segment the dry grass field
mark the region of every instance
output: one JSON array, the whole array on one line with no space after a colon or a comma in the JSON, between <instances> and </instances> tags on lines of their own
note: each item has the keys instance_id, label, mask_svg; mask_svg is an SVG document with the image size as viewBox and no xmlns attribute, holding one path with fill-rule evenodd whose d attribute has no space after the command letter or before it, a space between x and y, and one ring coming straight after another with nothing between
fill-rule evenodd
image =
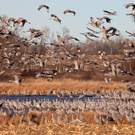
<instances>
[{"instance_id":1,"label":"dry grass field","mask_svg":"<svg viewBox=\"0 0 135 135\"><path fill-rule=\"evenodd\" d=\"M0 82L0 94L14 95L21 94L47 94L49 91L54 90L55 90L56 93L61 91L70 92L72 92L71 91L76 93L76 92L80 93L78 92L96 91L98 90L103 91L101 90L106 91L123 90L127 90L127 86L125 83L119 82L113 82L109 84L107 84L103 81L85 81L69 79L58 80L48 81L45 79L27 79L27 83L26 81L19 85L12 83Z\"/></svg>"},{"instance_id":2,"label":"dry grass field","mask_svg":"<svg viewBox=\"0 0 135 135\"><path fill-rule=\"evenodd\" d=\"M76 135L135 135L135 125L124 124L116 125L112 124L106 125L101 125L89 124L91 125L85 124L76 125L72 124L57 124L47 123L49 124L35 125L27 125L23 124L17 125L0 125L0 135L38 135L36 134L41 135Z\"/></svg>"},{"instance_id":3,"label":"dry grass field","mask_svg":"<svg viewBox=\"0 0 135 135\"><path fill-rule=\"evenodd\" d=\"M35 114L38 117L32 117L32 115L34 116L34 114L32 114L30 114L23 118L19 116L13 117L9 117L1 115L0 116L0 124L1 122L0 129L0 135L43 135L64 135L62 134L69 135L134 135L135 133L135 125L126 122L124 118L121 123L114 124L114 123L99 125L101 124L95 124L93 120L93 115L90 114L92 113L85 113L84 116L87 121L88 121L89 119L90 123L84 122L60 123L56 123L50 120L49 119L49 113L48 116L48 121L45 122L45 118L42 114L42 118L41 119L40 115Z\"/></svg>"}]
</instances>

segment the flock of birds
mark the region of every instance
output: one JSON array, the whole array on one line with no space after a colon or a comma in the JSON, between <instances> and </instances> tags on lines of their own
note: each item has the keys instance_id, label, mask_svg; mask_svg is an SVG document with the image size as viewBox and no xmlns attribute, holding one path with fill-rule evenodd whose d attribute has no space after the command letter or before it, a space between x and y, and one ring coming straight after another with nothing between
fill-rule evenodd
<instances>
[{"instance_id":1,"label":"flock of birds","mask_svg":"<svg viewBox=\"0 0 135 135\"><path fill-rule=\"evenodd\" d=\"M9 44L2 47L1 48L1 61L1 66L2 70L0 73L1 76L5 73L4 69L19 69L24 70L29 66L33 66L33 65L43 69L50 62L51 63L52 62L56 67L57 72L59 72L58 66L63 68L62 70L65 70L66 72L70 71L71 73L72 69L77 71L80 70L78 69L83 70L83 66L80 66L85 64L84 59L87 59L87 56L85 54L85 50L83 53L80 46L76 46L76 43L75 45L70 47L70 43L71 45L75 42L70 42L70 40L74 40L78 42L80 42L81 41L77 38L72 36L67 35L69 36L64 37L60 35L57 35L57 41L55 41L51 43L46 43L44 44L45 50L40 46L36 53L41 53L41 51L44 51L44 54L33 54L35 53L33 45L33 39L39 39L41 40L40 45L43 39L44 35L44 34L42 30L37 29L33 28L29 28L29 30L24 32L30 32L31 34L30 40L26 39L24 39L24 43L28 45L21 46L18 44L22 44L22 42L18 41L21 38L15 39L16 44L6 43ZM109 41L111 37L116 36L120 36L120 33L118 29L112 26L107 28L107 24L111 24L112 22L111 16L116 16L118 12L114 11L110 11L104 10L103 11L105 15L101 17L90 17L90 18L87 29L90 31L82 33L81 34L91 41L94 41L99 38L100 34L102 35L102 41ZM4 16L2 17L1 15L0 20L0 37L5 37L9 35L14 35L18 36L16 34L20 27L22 28L24 27L26 23L30 24L30 22L24 18L15 18L11 17L9 18ZM110 61L106 58L105 52L99 51L98 54L100 59L103 63L102 64L105 68L108 67L109 71L111 71L114 76L120 72L122 72L122 68L121 70L118 65L121 63L114 64L114 62ZM131 8L132 12L127 14L128 15L132 15L135 19L135 5L134 3L130 3L125 6L127 8ZM38 5L40 6L36 9L39 10L37 11L44 10L48 13L50 12L50 7L47 5ZM62 23L62 19L57 16L58 15L52 14L50 15L51 19L61 24ZM71 14L74 16L77 14L76 11L69 9L65 9L62 14ZM65 58L66 62L70 61L71 65L75 65L74 66L70 66L70 68L67 67L64 69L64 60ZM13 77L15 78L15 82L16 84L20 84L21 80L17 74ZM36 77L39 77L44 76L49 74L45 72L43 72L37 73ZM126 31L130 36L134 36L135 34L130 32ZM46 46L46 44L50 44L51 46L50 47ZM132 43L132 48L134 48L134 46ZM54 75L53 71L52 73L52 77ZM109 80L105 78L106 82ZM31 44L33 46L28 46ZM108 76L108 73L107 75L104 76Z\"/></svg>"},{"instance_id":2,"label":"flock of birds","mask_svg":"<svg viewBox=\"0 0 135 135\"><path fill-rule=\"evenodd\" d=\"M117 76L117 75L126 73L127 72L122 70L119 62L108 59L105 52L99 51L98 54L100 61L95 60L89 60L85 52L81 52L81 46L80 48L75 44L74 46L70 45L68 41L72 39L79 42L80 41L78 38L70 36L64 38L60 35L57 35L58 41L50 44L55 46L45 46L44 51L42 47L37 49L36 47L30 44L30 42L27 43L28 40L24 40L23 43L18 40L21 38L15 38L15 43L10 42L0 46L0 54L1 52L0 61L1 59L0 66L1 69L0 76L4 74L6 71L11 70L11 71L18 70L23 72L31 67L34 68L38 67L39 72L35 74L36 78L48 75L53 75L57 74L59 69L66 70L63 72L72 72L72 69L76 71L84 69L84 64L88 64L95 69L98 67L102 68L103 67L102 72L107 73L109 70L109 74L105 74L105 82L110 83L111 79L109 75ZM130 122L135 122L135 101L135 92L125 92L117 92L101 93L95 94L98 99L92 100L90 97L87 101L86 98L88 93L83 93L78 96L77 100L73 99L73 92L67 96L71 100L65 100L61 94L57 95L59 100L52 101L43 99L41 100L27 100L25 101L4 99L0 98L0 112L8 114L8 115L23 114L31 112L43 112L41 113L54 112L58 114L57 119L59 119L60 113L71 114L87 112L101 113L100 117L97 118L97 123L103 123L107 122L111 119L112 121L116 121L125 116ZM120 33L118 29L112 26L107 28L106 24L111 24L112 20L110 16L116 16L118 12L114 11L110 11L104 10L105 15L101 17L90 17L89 23L87 29L90 31L82 33L80 33L84 36L89 40L92 41L99 38L100 34L102 34L102 40L106 42L110 40L111 37L116 36L120 36ZM26 23L30 24L30 22L23 18L14 18L0 17L0 38L9 35L14 35L17 30L18 32L18 27L24 27ZM34 38L36 39L43 36L43 32L40 30L31 28L27 31L31 33L31 37L30 41ZM135 3L130 3L126 5L126 8L131 8L132 13L126 14L135 17ZM39 11L44 9L48 14L50 11L50 7L47 5L40 5L37 10ZM61 24L63 20L54 14L51 14L51 19ZM18 74L14 73L14 79L16 84L21 84L22 80ZM77 14L75 10L67 9L63 11L63 14L71 14L74 16ZM43 70L51 63L57 69L55 70L47 71ZM135 37L135 33L133 33L126 31L129 35ZM65 64L66 62L71 64L70 66ZM83 119L79 114L79 120ZM92 97L93 94L89 93L88 95ZM53 96L53 92L49 94ZM51 117L55 120L54 116Z\"/></svg>"},{"instance_id":3,"label":"flock of birds","mask_svg":"<svg viewBox=\"0 0 135 135\"><path fill-rule=\"evenodd\" d=\"M96 40L92 38L99 38L99 35L95 35L101 33L102 35L102 37L101 38L106 41L110 39L111 37L116 36L120 36L120 31L116 28L112 26L110 27L106 27L106 23L109 24L111 24L112 20L110 17L111 16L116 16L118 12L114 11L103 10L103 11L105 15L101 17L90 17L89 23L87 28L89 31L90 32L80 33L83 35L89 40L93 41ZM6 20L2 20L5 21L7 25L10 25L11 21L13 24L13 26L19 26L23 27L26 23L30 23L29 24L31 23L24 18L19 18L17 19L12 17ZM126 5L125 8L131 8L131 13L127 13L126 15L134 16L133 17L135 20L135 5L134 3L130 3ZM30 28L29 31L35 38L39 37L44 34L39 30L32 28ZM44 10L48 13L50 12L50 7L48 5L42 4L43 5L38 5L40 6L36 9L39 10L37 11ZM77 14L76 11L75 11L71 9L65 9L63 12L64 15L69 14L71 14L75 16ZM50 14L50 16L55 22L62 23L62 19L56 15L54 14ZM134 33L127 31L126 31L129 35L130 36L135 37L135 33ZM79 40L78 38L72 38L75 39L76 41L80 41ZM97 28L98 30L99 31L95 31L94 28ZM2 28L5 29L5 27ZM1 31L2 33L2 30Z\"/></svg>"},{"instance_id":4,"label":"flock of birds","mask_svg":"<svg viewBox=\"0 0 135 135\"><path fill-rule=\"evenodd\" d=\"M102 92L97 94L90 92L90 94L89 95L81 94L75 97L76 98L72 97L75 95L66 95L60 96L54 95L54 98L52 95L52 99L50 96L50 99L42 96L41 99L39 95L39 97L25 97L19 98L15 97L15 100L13 97L8 99L8 96L5 100L3 96L0 101L0 112L4 114L6 114L10 116L20 115L25 116L30 113L38 114L42 114L46 115L46 119L50 119L49 118L48 114L50 113L51 115L51 119L52 121L57 123L61 123L65 122L66 123L70 122L70 123L76 120L80 122L85 122L84 119L83 113L87 112L94 113L96 117L95 118L96 123L101 124L112 122L118 123L117 122L121 121L121 119L126 118L128 122L135 122L135 101L134 103L135 97L135 93L130 92L126 92L118 91L116 92L106 92L102 93ZM69 121L68 121L67 117L72 116ZM74 117L75 114L78 117Z\"/></svg>"},{"instance_id":5,"label":"flock of birds","mask_svg":"<svg viewBox=\"0 0 135 135\"><path fill-rule=\"evenodd\" d=\"M98 17L100 18L94 17L90 17L89 25L96 28L100 28L98 29L101 31L97 32L94 30L88 27L89 32L84 33L80 33L83 35L88 39L92 41L95 40L90 37L98 38L100 36L94 35L97 34L102 33L102 39L106 41L107 40L111 37L114 36L119 36L120 34L120 33L117 29L113 27L108 27L110 28L105 27L104 24L105 22L110 24L112 21L112 19L108 16L116 16L117 14L117 12L115 11L110 11L104 10L102 11L106 14L102 17ZM134 3L130 3L126 5L125 8L132 8L132 12L127 14L128 15L130 15L134 17L135 20L135 5ZM62 21L57 15L51 14L52 19L57 22L61 24L62 22ZM50 9L51 8L47 5L40 5L38 8L39 11L44 8L48 13ZM67 14L73 14L74 16L76 15L76 11L69 9L67 9L62 13ZM135 34L130 32L126 31L130 36L135 36ZM79 41L78 39L77 41Z\"/></svg>"}]
</instances>

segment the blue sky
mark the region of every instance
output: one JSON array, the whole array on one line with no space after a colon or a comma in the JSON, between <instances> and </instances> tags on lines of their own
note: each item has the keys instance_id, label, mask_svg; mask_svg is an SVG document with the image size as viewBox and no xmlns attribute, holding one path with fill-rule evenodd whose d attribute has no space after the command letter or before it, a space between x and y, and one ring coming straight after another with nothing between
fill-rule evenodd
<instances>
[{"instance_id":1,"label":"blue sky","mask_svg":"<svg viewBox=\"0 0 135 135\"><path fill-rule=\"evenodd\" d=\"M0 7L0 14L3 15L7 15L13 17L13 16L18 17L23 17L30 21L32 24L29 26L38 28L43 27L47 27L51 28L51 31L57 32L61 32L62 28L65 27L69 28L71 35L75 36L79 36L81 39L81 35L79 33L87 31L86 27L90 16L94 16L98 17L103 15L102 9L111 10L115 10L118 12L118 16L114 17L112 17L113 21L112 22L112 26L114 26L121 30L122 34L125 35L124 32L125 30L134 31L135 31L135 25L131 17L124 15L129 11L123 7L129 2L135 2L135 1L131 0L1 0ZM54 22L50 19L50 15L46 12L42 11L37 11L37 7L41 4L46 4L50 6L50 13L53 13L57 15L63 20L62 25L58 24ZM75 10L78 13L75 17L71 15L63 15L64 8L65 9L69 9L67 8Z\"/></svg>"}]
</instances>

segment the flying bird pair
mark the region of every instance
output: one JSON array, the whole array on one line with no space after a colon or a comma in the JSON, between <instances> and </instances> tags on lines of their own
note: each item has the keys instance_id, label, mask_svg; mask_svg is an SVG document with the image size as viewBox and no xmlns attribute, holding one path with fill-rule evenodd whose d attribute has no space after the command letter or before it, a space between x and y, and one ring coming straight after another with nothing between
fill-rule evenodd
<instances>
[{"instance_id":1,"label":"flying bird pair","mask_svg":"<svg viewBox=\"0 0 135 135\"><path fill-rule=\"evenodd\" d=\"M62 21L59 17L54 14L51 14L52 19L55 21L60 23L61 25ZM76 13L76 12L72 10L68 9L66 10L62 13L66 14L70 13L74 15L75 17Z\"/></svg>"},{"instance_id":2,"label":"flying bird pair","mask_svg":"<svg viewBox=\"0 0 135 135\"><path fill-rule=\"evenodd\" d=\"M38 12L39 11L42 9L46 9L46 10L49 14L50 7L47 5L42 4L42 6L41 4L38 8ZM51 18L55 21L60 23L61 25L62 20L57 16L53 14L51 14Z\"/></svg>"},{"instance_id":3,"label":"flying bird pair","mask_svg":"<svg viewBox=\"0 0 135 135\"><path fill-rule=\"evenodd\" d=\"M51 18L55 21L61 24L62 22L62 21L57 15L53 14L51 14ZM51 8L47 5L43 5L45 4L41 5L38 7L38 11L39 11L44 8L47 10L48 13L50 9ZM74 15L75 17L76 13L74 10L67 9L62 13L65 14L69 14L69 13Z\"/></svg>"},{"instance_id":4,"label":"flying bird pair","mask_svg":"<svg viewBox=\"0 0 135 135\"><path fill-rule=\"evenodd\" d=\"M48 5L43 4L38 7L38 11L39 11L44 8L45 9L46 9L48 13L50 8ZM69 13L75 15L76 15L76 12L73 10L67 9L65 10L64 10L63 14L68 14Z\"/></svg>"}]
</instances>

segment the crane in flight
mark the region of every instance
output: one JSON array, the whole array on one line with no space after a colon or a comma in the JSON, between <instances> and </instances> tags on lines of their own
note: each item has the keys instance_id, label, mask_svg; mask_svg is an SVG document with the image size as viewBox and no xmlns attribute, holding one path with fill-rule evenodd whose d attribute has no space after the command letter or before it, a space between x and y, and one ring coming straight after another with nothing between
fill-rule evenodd
<instances>
[{"instance_id":1,"label":"crane in flight","mask_svg":"<svg viewBox=\"0 0 135 135\"><path fill-rule=\"evenodd\" d=\"M48 5L41 4L43 5L39 5L38 10L39 11L44 8L45 9L46 9L48 13L50 8Z\"/></svg>"},{"instance_id":2,"label":"crane in flight","mask_svg":"<svg viewBox=\"0 0 135 135\"><path fill-rule=\"evenodd\" d=\"M92 38L100 38L91 32L86 32L84 33L79 33L82 34L84 37L85 35L85 38L91 41L96 41Z\"/></svg>"},{"instance_id":3,"label":"crane in flight","mask_svg":"<svg viewBox=\"0 0 135 135\"><path fill-rule=\"evenodd\" d=\"M99 28L101 25L102 24L100 19L98 18L90 17L90 19L89 24L94 27Z\"/></svg>"},{"instance_id":4,"label":"crane in flight","mask_svg":"<svg viewBox=\"0 0 135 135\"><path fill-rule=\"evenodd\" d=\"M90 32L85 32L87 33L81 33L79 34L90 36L88 37L93 37L97 38L99 37L94 34Z\"/></svg>"},{"instance_id":5,"label":"crane in flight","mask_svg":"<svg viewBox=\"0 0 135 135\"><path fill-rule=\"evenodd\" d=\"M71 36L66 39L70 40L74 40L78 42L81 41L76 37Z\"/></svg>"},{"instance_id":6,"label":"crane in flight","mask_svg":"<svg viewBox=\"0 0 135 135\"><path fill-rule=\"evenodd\" d=\"M135 4L134 3L130 3L126 5L125 8L128 8L132 7L132 9L131 13L127 13L126 15L130 15L133 16L134 20L135 23Z\"/></svg>"},{"instance_id":7,"label":"crane in flight","mask_svg":"<svg viewBox=\"0 0 135 135\"><path fill-rule=\"evenodd\" d=\"M132 32L124 31L129 34L129 36L135 37L135 33L130 33Z\"/></svg>"},{"instance_id":8,"label":"crane in flight","mask_svg":"<svg viewBox=\"0 0 135 135\"><path fill-rule=\"evenodd\" d=\"M119 36L120 35L118 30L116 28L112 27L106 28L104 25L101 29L102 39L104 41L108 41L110 37L115 36Z\"/></svg>"},{"instance_id":9,"label":"crane in flight","mask_svg":"<svg viewBox=\"0 0 135 135\"><path fill-rule=\"evenodd\" d=\"M14 26L18 25L22 27L25 27L23 26L27 23L30 24L32 23L28 22L25 18L21 18L21 17L17 19L15 18L9 18L8 22L11 22L12 21Z\"/></svg>"},{"instance_id":10,"label":"crane in flight","mask_svg":"<svg viewBox=\"0 0 135 135\"><path fill-rule=\"evenodd\" d=\"M107 29L108 34L110 34L110 36L120 36L120 34L117 28L113 27L111 27Z\"/></svg>"},{"instance_id":11,"label":"crane in flight","mask_svg":"<svg viewBox=\"0 0 135 135\"><path fill-rule=\"evenodd\" d=\"M105 20L107 23L111 23L111 18L108 17L108 16L104 16L99 18L97 18L101 21Z\"/></svg>"},{"instance_id":12,"label":"crane in flight","mask_svg":"<svg viewBox=\"0 0 135 135\"><path fill-rule=\"evenodd\" d=\"M118 14L116 13L118 12L114 11L103 10L103 11L106 15L110 15L114 16Z\"/></svg>"},{"instance_id":13,"label":"crane in flight","mask_svg":"<svg viewBox=\"0 0 135 135\"><path fill-rule=\"evenodd\" d=\"M61 24L62 22L62 20L57 16L53 14L51 14L51 18L55 21Z\"/></svg>"},{"instance_id":14,"label":"crane in flight","mask_svg":"<svg viewBox=\"0 0 135 135\"><path fill-rule=\"evenodd\" d=\"M65 9L63 13L66 14L73 14L75 17L76 13L74 10L66 9L66 11Z\"/></svg>"},{"instance_id":15,"label":"crane in flight","mask_svg":"<svg viewBox=\"0 0 135 135\"><path fill-rule=\"evenodd\" d=\"M100 32L94 30L88 27L87 28L87 29L95 34L99 34Z\"/></svg>"},{"instance_id":16,"label":"crane in flight","mask_svg":"<svg viewBox=\"0 0 135 135\"><path fill-rule=\"evenodd\" d=\"M31 40L33 38L37 38L42 36L43 34L40 30L32 28L30 28L28 32L32 33L31 34Z\"/></svg>"}]
</instances>

